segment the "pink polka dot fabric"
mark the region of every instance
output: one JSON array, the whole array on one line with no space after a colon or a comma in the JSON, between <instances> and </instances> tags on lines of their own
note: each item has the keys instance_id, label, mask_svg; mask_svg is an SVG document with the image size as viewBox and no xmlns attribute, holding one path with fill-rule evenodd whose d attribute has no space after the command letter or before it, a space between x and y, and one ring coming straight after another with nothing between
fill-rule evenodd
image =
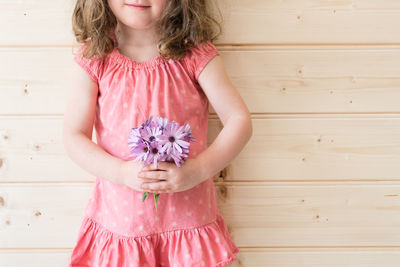
<instances>
[{"instance_id":1,"label":"pink polka dot fabric","mask_svg":"<svg viewBox=\"0 0 400 267\"><path fill-rule=\"evenodd\" d=\"M95 184L92 194L85 208L85 212L68 267L94 266L99 267L138 267L179 266L184 267L205 266L210 267L227 265L237 260L234 254L238 253L238 249L229 235L226 224L219 211L216 200L216 193L212 177L186 191L167 193L161 193L158 200L158 212L155 211L154 202L151 194L142 203L142 193L123 185L116 184L102 177L96 177ZM86 59L81 54L83 45L74 57L74 61L82 67L99 86L99 91L94 124L97 142L105 151L114 156L127 161L131 159L127 142L130 129L144 123L151 115L167 117L169 122L173 119L181 124L189 123L196 141L191 143L189 157L193 158L207 147L208 100L197 81L199 75L206 64L219 53L213 44L209 41L204 42L193 48L180 60L166 60L160 55L143 62L137 62L120 53L114 33L115 48L103 61Z\"/></svg>"}]
</instances>

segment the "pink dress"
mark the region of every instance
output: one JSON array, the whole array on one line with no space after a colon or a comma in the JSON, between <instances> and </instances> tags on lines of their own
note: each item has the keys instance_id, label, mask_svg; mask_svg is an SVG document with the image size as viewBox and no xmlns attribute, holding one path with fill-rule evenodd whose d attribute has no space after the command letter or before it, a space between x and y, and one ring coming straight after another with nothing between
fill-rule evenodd
<instances>
[{"instance_id":1,"label":"pink dress","mask_svg":"<svg viewBox=\"0 0 400 267\"><path fill-rule=\"evenodd\" d=\"M230 236L225 222L218 209L213 177L186 191L160 194L158 201L158 212L156 212L152 193L142 203L142 192L109 181L97 176L91 197L86 205L83 219L68 267L144 267L173 266L189 267L204 266L208 267L225 266L237 260L235 256L238 250ZM95 126L97 142L104 150L114 156L127 161L132 160L127 142L130 129L144 123L151 115L167 117L169 122L173 119L181 124L189 123L196 141L191 143L188 158L193 158L207 147L208 100L197 81L198 76L206 64L219 53L213 44L209 41L203 43L189 51L182 60L165 60L160 55L143 62L137 62L120 53L117 47L117 42L114 34L115 48L103 62L96 60L87 60L81 56L82 46L74 57L75 62L81 66L99 86L99 92L95 120Z\"/></svg>"}]
</instances>

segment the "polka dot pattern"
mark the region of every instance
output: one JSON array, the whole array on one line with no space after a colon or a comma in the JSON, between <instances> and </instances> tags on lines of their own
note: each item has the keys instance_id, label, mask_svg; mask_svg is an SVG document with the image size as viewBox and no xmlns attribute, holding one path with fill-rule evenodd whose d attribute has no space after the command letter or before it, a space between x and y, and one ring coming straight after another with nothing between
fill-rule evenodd
<instances>
[{"instance_id":1,"label":"polka dot pattern","mask_svg":"<svg viewBox=\"0 0 400 267\"><path fill-rule=\"evenodd\" d=\"M236 260L234 255L238 250L228 232L223 218L219 212L216 200L215 189L212 177L185 191L161 193L158 202L158 212L155 211L153 195L149 194L143 203L142 193L124 185L114 183L107 179L96 177L95 187L87 204L77 240L72 253L70 267L87 265L89 261L94 266L102 267L109 266L117 267L128 266L134 267L151 266L195 266L222 266ZM191 143L188 158L193 158L207 148L208 100L197 81L199 75L209 61L220 53L211 42L204 42L189 50L182 60L165 60L160 56L142 62L138 62L121 54L116 46L101 64L96 60L87 59L78 54L73 58L99 86L98 104L95 121L96 138L99 145L108 153L123 160L132 160L127 142L130 129L144 123L150 115L168 117L168 122L174 120L182 124L188 123L196 141Z\"/></svg>"}]
</instances>

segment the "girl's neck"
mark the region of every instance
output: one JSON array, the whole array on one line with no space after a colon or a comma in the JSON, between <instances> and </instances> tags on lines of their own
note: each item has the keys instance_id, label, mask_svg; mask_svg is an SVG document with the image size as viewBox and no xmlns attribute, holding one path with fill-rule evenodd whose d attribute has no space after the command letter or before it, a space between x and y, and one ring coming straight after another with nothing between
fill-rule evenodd
<instances>
[{"instance_id":1,"label":"girl's neck","mask_svg":"<svg viewBox=\"0 0 400 267\"><path fill-rule=\"evenodd\" d=\"M140 30L134 29L118 24L115 30L115 36L117 43L117 48L119 53L132 60L138 62L144 62L157 57L160 55L158 51L156 34L154 29L150 29Z\"/></svg>"},{"instance_id":2,"label":"girl's neck","mask_svg":"<svg viewBox=\"0 0 400 267\"><path fill-rule=\"evenodd\" d=\"M152 46L156 47L158 40L158 38L154 27L146 29L134 29L119 23L116 27L116 31L115 34L118 41L119 46L138 48L139 49L146 47L152 47Z\"/></svg>"}]
</instances>

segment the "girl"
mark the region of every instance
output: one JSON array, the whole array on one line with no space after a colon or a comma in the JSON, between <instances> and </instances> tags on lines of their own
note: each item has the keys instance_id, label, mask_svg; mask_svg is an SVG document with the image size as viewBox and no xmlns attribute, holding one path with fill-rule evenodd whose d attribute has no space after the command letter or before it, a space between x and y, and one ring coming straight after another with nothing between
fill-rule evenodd
<instances>
[{"instance_id":1,"label":"girl","mask_svg":"<svg viewBox=\"0 0 400 267\"><path fill-rule=\"evenodd\" d=\"M85 214L71 258L70 267L93 266L97 267L226 266L237 260L235 255L238 251L227 230L226 224L218 209L213 181L213 176L233 160L245 145L253 132L248 109L228 78L218 51L212 43L215 22L207 12L206 0L78 0L73 13L73 30L78 42L83 43L74 57L75 62L70 96L64 115L63 141L67 152L73 161L96 177L93 193L85 208ZM169 122L173 120L181 124L189 123L195 142L191 142L189 156L180 168L175 163L159 162L157 169L132 160L127 142L130 129L143 123L151 116L167 117ZM212 144L207 148L208 105L210 101L225 126ZM157 213L151 196L142 203L142 193L160 193ZM97 144L91 141L93 124L95 126Z\"/></svg>"}]
</instances>

